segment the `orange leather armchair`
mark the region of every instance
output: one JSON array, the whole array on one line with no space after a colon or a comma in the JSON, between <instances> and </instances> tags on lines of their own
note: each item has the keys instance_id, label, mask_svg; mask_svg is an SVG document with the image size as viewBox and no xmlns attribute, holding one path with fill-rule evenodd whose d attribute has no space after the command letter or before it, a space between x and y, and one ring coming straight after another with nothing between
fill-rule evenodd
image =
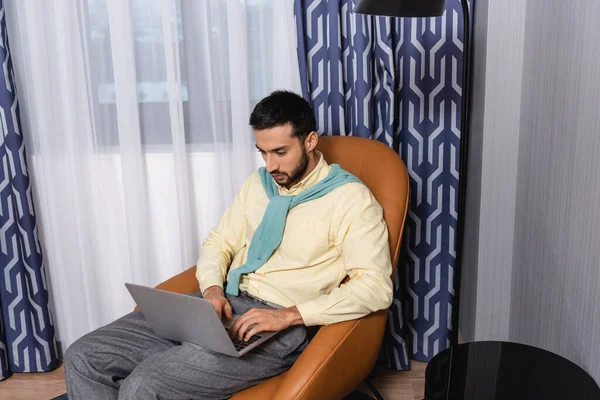
<instances>
[{"instance_id":1,"label":"orange leather armchair","mask_svg":"<svg viewBox=\"0 0 600 400\"><path fill-rule=\"evenodd\" d=\"M343 322L322 327L290 370L234 395L233 400L280 400L341 399L353 390L365 379L377 360L386 322L387 310L381 310L357 320ZM370 189L383 208L384 216L389 232L389 242L394 268L397 264L402 233L408 205L409 181L406 167L397 154L387 146L375 140L353 137L324 137L320 138L318 148L329 163L338 163L345 169L360 178ZM200 289L195 275L195 266L156 286L161 289L181 293L194 293Z\"/></svg>"}]
</instances>

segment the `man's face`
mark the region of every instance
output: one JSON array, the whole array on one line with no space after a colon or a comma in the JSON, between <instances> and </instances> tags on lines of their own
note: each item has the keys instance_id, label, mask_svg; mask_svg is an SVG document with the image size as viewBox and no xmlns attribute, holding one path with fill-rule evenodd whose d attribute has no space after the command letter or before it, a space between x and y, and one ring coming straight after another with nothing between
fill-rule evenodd
<instances>
[{"instance_id":1,"label":"man's face","mask_svg":"<svg viewBox=\"0 0 600 400\"><path fill-rule=\"evenodd\" d=\"M309 164L309 157L304 144L296 137L292 136L292 128L289 124L268 129L260 130L255 130L256 146L265 161L267 170L278 184L289 188L299 182L304 176Z\"/></svg>"}]
</instances>

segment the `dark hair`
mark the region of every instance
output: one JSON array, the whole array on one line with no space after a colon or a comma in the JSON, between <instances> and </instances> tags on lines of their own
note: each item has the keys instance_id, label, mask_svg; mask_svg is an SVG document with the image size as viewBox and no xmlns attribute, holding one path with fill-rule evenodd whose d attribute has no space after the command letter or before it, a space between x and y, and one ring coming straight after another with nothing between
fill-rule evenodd
<instances>
[{"instance_id":1,"label":"dark hair","mask_svg":"<svg viewBox=\"0 0 600 400\"><path fill-rule=\"evenodd\" d=\"M292 125L292 135L303 141L311 131L316 131L316 120L312 109L309 103L302 97L295 93L289 91L277 90L261 100L255 107L251 114L249 122L254 130L259 130L268 129L288 124Z\"/></svg>"}]
</instances>

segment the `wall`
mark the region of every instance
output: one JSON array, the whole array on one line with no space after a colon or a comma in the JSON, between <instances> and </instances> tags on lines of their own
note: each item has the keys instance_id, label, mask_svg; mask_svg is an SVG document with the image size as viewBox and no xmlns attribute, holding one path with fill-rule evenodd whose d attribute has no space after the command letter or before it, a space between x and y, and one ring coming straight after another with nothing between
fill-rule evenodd
<instances>
[{"instance_id":1,"label":"wall","mask_svg":"<svg viewBox=\"0 0 600 400\"><path fill-rule=\"evenodd\" d=\"M600 32L597 25L600 18L600 4L596 2L547 0L528 1L521 106L521 130L519 147L518 178L513 276L510 317L510 339L543 347L567 357L588 371L600 382L600 134Z\"/></svg>"},{"instance_id":2,"label":"wall","mask_svg":"<svg viewBox=\"0 0 600 400\"><path fill-rule=\"evenodd\" d=\"M459 332L463 341L496 339L527 343L558 353L581 366L600 382L600 209L600 56L597 50L600 43L600 32L596 25L600 18L600 2L541 0L490 2L481 0L477 3L476 64L474 93L472 159L469 168L470 177L465 258L468 262L463 271Z\"/></svg>"}]
</instances>

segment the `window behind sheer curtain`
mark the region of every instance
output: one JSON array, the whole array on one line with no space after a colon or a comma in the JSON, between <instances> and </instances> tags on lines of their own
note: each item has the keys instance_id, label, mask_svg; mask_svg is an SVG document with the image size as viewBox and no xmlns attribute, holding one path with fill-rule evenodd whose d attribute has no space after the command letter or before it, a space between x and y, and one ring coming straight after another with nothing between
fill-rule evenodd
<instances>
[{"instance_id":1,"label":"window behind sheer curtain","mask_svg":"<svg viewBox=\"0 0 600 400\"><path fill-rule=\"evenodd\" d=\"M121 283L131 281L151 287L193 265L197 261L201 242L227 208L244 181L259 165L248 117L258 99L279 88L300 92L293 0L22 0L4 2L29 165L52 301L55 306L58 336L65 348L82 335L131 311L132 299Z\"/></svg>"},{"instance_id":2,"label":"window behind sheer curtain","mask_svg":"<svg viewBox=\"0 0 600 400\"><path fill-rule=\"evenodd\" d=\"M201 151L216 143L226 144L231 142L232 133L229 124L231 117L227 4L227 0L176 0L176 10L178 45L180 62L181 88L186 142L191 150ZM130 0L134 44L136 84L142 146L148 151L160 151L162 146L171 144L170 122L161 7L160 0ZM89 69L96 123L95 139L98 150L107 151L119 145L109 16L106 0L85 0L84 30L87 36L89 63ZM234 0L235 7L245 7L246 33L249 68L248 72L251 108L264 96L271 85L273 70L272 60L273 22L271 17L274 0ZM212 133L205 121L213 117L214 112L223 115L221 130ZM197 6L209 14L210 27L199 26L195 13ZM206 71L200 56L210 54L210 70ZM214 94L206 96L207 90Z\"/></svg>"}]
</instances>

